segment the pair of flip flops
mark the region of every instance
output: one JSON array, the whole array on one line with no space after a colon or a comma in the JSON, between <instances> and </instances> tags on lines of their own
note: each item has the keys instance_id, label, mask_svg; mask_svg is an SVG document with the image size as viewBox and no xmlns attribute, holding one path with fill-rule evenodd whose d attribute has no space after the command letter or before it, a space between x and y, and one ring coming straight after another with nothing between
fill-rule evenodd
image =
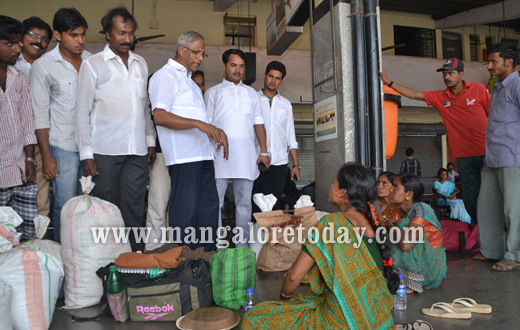
<instances>
[{"instance_id":1,"label":"pair of flip flops","mask_svg":"<svg viewBox=\"0 0 520 330\"><path fill-rule=\"evenodd\" d=\"M419 320L417 320L411 324L409 323L404 323L396 324L396 330L433 330L433 328L431 324L425 321Z\"/></svg>"},{"instance_id":2,"label":"pair of flip flops","mask_svg":"<svg viewBox=\"0 0 520 330\"><path fill-rule=\"evenodd\" d=\"M429 316L442 318L465 319L471 319L471 313L477 313L488 314L492 312L492 308L490 305L482 304L478 304L475 300L468 298L457 298L450 304L443 302L433 304L431 308L423 308L422 313Z\"/></svg>"}]
</instances>

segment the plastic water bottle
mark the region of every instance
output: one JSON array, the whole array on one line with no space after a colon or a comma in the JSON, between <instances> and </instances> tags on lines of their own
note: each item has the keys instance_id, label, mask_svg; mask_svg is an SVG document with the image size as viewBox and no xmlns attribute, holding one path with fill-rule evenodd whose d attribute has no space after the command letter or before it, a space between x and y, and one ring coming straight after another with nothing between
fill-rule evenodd
<instances>
[{"instance_id":1,"label":"plastic water bottle","mask_svg":"<svg viewBox=\"0 0 520 330\"><path fill-rule=\"evenodd\" d=\"M254 295L254 291L251 287L250 289L247 289L247 292L244 306L243 311L244 309L244 314L248 311L254 307L253 297Z\"/></svg>"},{"instance_id":2,"label":"plastic water bottle","mask_svg":"<svg viewBox=\"0 0 520 330\"><path fill-rule=\"evenodd\" d=\"M399 310L405 310L407 307L407 288L405 283L403 279L403 274L399 274L399 286L397 291L394 297L394 309Z\"/></svg>"},{"instance_id":3,"label":"plastic water bottle","mask_svg":"<svg viewBox=\"0 0 520 330\"><path fill-rule=\"evenodd\" d=\"M117 271L117 266L111 264L110 269L110 273L108 279L107 285L107 289L108 293L116 294L117 293L121 292L123 289L123 285L120 277Z\"/></svg>"},{"instance_id":4,"label":"plastic water bottle","mask_svg":"<svg viewBox=\"0 0 520 330\"><path fill-rule=\"evenodd\" d=\"M162 274L167 271L167 269L161 268L129 268L117 267L117 271L121 273L132 274L147 274L152 278L156 277Z\"/></svg>"}]
</instances>

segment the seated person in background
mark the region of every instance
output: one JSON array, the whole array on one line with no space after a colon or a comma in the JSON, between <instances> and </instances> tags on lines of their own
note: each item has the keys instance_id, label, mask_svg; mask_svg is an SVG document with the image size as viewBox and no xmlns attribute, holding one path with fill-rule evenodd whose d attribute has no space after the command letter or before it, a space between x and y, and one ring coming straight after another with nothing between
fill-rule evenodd
<instances>
[{"instance_id":1,"label":"seated person in background","mask_svg":"<svg viewBox=\"0 0 520 330\"><path fill-rule=\"evenodd\" d=\"M447 179L448 177L448 170L441 168L438 172L438 176L439 180L434 182L433 186L435 195L438 199L438 203L440 206L449 205L451 208L451 213L450 218L454 219L458 219L464 222L471 223L471 218L465 208L463 200L457 200L456 197L459 191L455 186L455 184Z\"/></svg>"},{"instance_id":2,"label":"seated person in background","mask_svg":"<svg viewBox=\"0 0 520 330\"><path fill-rule=\"evenodd\" d=\"M425 289L436 288L445 278L447 269L446 262L445 248L443 244L442 229L432 208L428 205L420 201L424 191L423 184L418 176L407 174L396 177L393 182L393 188L390 194L390 201L399 205L404 217L395 222L391 219L384 224L389 233L393 227L399 228L401 234L398 244L389 244L393 261L394 267L402 273L409 292L421 292ZM421 231L408 231L404 228L417 228L422 229L423 236L421 241ZM413 241L405 243L405 233L407 241Z\"/></svg>"},{"instance_id":3,"label":"seated person in background","mask_svg":"<svg viewBox=\"0 0 520 330\"><path fill-rule=\"evenodd\" d=\"M454 169L454 164L450 162L450 163L447 164L448 177L446 178L453 183L455 183L459 181L458 179L459 175Z\"/></svg>"},{"instance_id":4,"label":"seated person in background","mask_svg":"<svg viewBox=\"0 0 520 330\"><path fill-rule=\"evenodd\" d=\"M375 209L388 219L393 218L391 219L398 220L400 217L400 209L398 205L394 203L391 203L389 199L390 191L392 188L392 183L397 174L390 172L383 172L379 177L377 183L377 192L378 198L374 204Z\"/></svg>"},{"instance_id":5,"label":"seated person in background","mask_svg":"<svg viewBox=\"0 0 520 330\"><path fill-rule=\"evenodd\" d=\"M311 325L315 329L395 329L391 314L393 298L398 286L398 275L392 270L389 249L387 245L378 245L374 239L377 228L372 215L375 211L372 204L376 198L376 179L370 170L359 164L347 163L339 171L330 190L329 202L338 207L340 212L323 216L316 226L318 232L312 230L307 240L302 246L302 250L294 264L285 275L279 298L286 301L269 301L260 303L245 314L242 325L244 329L304 329ZM307 273L311 290L293 297L291 296ZM333 226L334 241L330 243L323 239L323 231L331 222ZM339 242L338 238L340 226L348 230L350 242ZM354 227L365 227L364 237L360 243L354 232ZM388 281L384 280L383 273L387 276Z\"/></svg>"}]
</instances>

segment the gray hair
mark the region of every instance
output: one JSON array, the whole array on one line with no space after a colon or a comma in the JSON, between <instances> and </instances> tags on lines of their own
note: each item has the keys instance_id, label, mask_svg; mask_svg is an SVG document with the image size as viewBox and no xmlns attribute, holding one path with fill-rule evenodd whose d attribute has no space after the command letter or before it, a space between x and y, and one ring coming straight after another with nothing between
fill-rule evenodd
<instances>
[{"instance_id":1,"label":"gray hair","mask_svg":"<svg viewBox=\"0 0 520 330\"><path fill-rule=\"evenodd\" d=\"M196 41L202 39L204 42L204 37L200 34L194 31L187 31L182 34L178 39L176 47L176 54L178 54L178 47L181 46L185 46L187 47L192 43Z\"/></svg>"}]
</instances>

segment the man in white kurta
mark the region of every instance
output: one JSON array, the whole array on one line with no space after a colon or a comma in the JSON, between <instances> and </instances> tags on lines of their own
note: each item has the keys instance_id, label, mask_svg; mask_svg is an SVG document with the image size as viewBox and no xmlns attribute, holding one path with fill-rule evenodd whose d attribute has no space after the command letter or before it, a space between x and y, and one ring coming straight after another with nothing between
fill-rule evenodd
<instances>
[{"instance_id":1,"label":"man in white kurta","mask_svg":"<svg viewBox=\"0 0 520 330\"><path fill-rule=\"evenodd\" d=\"M207 90L204 96L210 122L215 126L224 130L227 134L229 145L229 159L224 159L222 152L218 153L215 160L215 173L220 209L221 211L229 180L232 179L236 208L236 227L243 229L243 237L238 236L236 247L246 246L249 238L249 227L248 223L251 218L252 206L251 199L254 180L259 176L259 163L263 163L267 169L270 164L269 154L266 145L266 138L258 95L254 89L243 84L241 80L245 70L245 55L241 50L231 49L223 54L223 66L225 73L225 78L222 83ZM259 141L261 152L258 157L255 147L255 138ZM219 216L219 226L221 226L221 216Z\"/></svg>"},{"instance_id":2,"label":"man in white kurta","mask_svg":"<svg viewBox=\"0 0 520 330\"><path fill-rule=\"evenodd\" d=\"M153 163L155 156L155 133L148 104L147 83L148 69L144 58L129 51L134 41L135 19L126 9L119 7L108 12L102 21L108 43L103 51L92 56L82 64L79 75L78 96L75 132L81 161L86 174L92 176L96 185L92 195L119 206L126 227L142 227L145 207L146 186L148 178L149 163ZM133 252L142 250L142 242L137 242L132 230L128 236Z\"/></svg>"}]
</instances>

